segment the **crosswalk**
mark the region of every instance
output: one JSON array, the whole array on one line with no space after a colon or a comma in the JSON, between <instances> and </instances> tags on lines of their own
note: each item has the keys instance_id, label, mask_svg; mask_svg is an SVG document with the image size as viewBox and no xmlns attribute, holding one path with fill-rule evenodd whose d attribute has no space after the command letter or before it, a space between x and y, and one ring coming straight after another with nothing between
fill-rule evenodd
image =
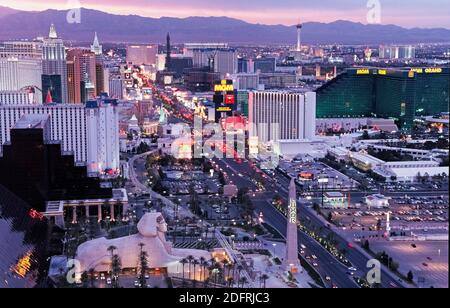
<instances>
[{"instance_id":1,"label":"crosswalk","mask_svg":"<svg viewBox=\"0 0 450 308\"><path fill-rule=\"evenodd\" d=\"M217 240L211 240L206 242L192 241L178 241L172 245L174 248L185 249L203 249L208 250L216 248L219 248L220 246Z\"/></svg>"}]
</instances>

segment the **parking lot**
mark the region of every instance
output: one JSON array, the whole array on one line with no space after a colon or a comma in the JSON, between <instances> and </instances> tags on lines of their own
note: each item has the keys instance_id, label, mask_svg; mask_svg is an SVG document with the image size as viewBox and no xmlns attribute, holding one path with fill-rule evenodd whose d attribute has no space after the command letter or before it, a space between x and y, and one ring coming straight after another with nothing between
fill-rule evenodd
<instances>
[{"instance_id":1,"label":"parking lot","mask_svg":"<svg viewBox=\"0 0 450 308\"><path fill-rule=\"evenodd\" d=\"M422 241L413 243L408 241L404 242L397 242L382 241L371 243L371 249L376 252L386 251L393 259L400 264L399 271L406 275L411 270L415 276L414 280L419 287L426 288L434 287L439 288L448 288L448 241Z\"/></svg>"},{"instance_id":2,"label":"parking lot","mask_svg":"<svg viewBox=\"0 0 450 308\"><path fill-rule=\"evenodd\" d=\"M387 216L387 212L390 212L390 218L392 231L409 230L424 232L437 229L448 230L448 218L449 200L448 196L422 196L410 197L401 196L397 197L392 197L390 201L390 208L380 209L369 209L366 205L361 204L359 209L348 209L324 210L326 216L331 212L333 216L333 221L339 226L349 230L372 231L377 231L378 220L381 220L382 229L385 230Z\"/></svg>"}]
</instances>

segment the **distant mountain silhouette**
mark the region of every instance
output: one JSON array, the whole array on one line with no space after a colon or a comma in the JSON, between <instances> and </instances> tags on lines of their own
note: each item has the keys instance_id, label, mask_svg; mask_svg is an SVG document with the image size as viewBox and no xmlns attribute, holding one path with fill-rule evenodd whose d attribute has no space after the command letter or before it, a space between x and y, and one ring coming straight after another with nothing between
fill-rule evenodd
<instances>
[{"instance_id":1,"label":"distant mountain silhouette","mask_svg":"<svg viewBox=\"0 0 450 308\"><path fill-rule=\"evenodd\" d=\"M81 9L81 24L69 24L66 20L67 11L48 10L40 12L28 12L20 11L0 17L0 39L34 38L40 35L47 35L50 23L54 23L58 33L63 39L87 42L92 40L94 31L97 31L102 42L148 42L161 43L165 41L166 33L170 32L174 43L191 42L219 42L261 44L295 44L296 36L296 30L294 26L253 24L243 21L226 17L150 18L133 15L115 15L89 9ZM450 30L442 28L428 29L407 29L393 25L367 25L346 21L337 21L330 23L309 22L304 24L302 38L304 43L339 44L386 44L393 43L400 44L411 43L450 42Z\"/></svg>"},{"instance_id":2,"label":"distant mountain silhouette","mask_svg":"<svg viewBox=\"0 0 450 308\"><path fill-rule=\"evenodd\" d=\"M0 7L0 18L4 17L5 16L13 14L18 12L18 11L7 7L1 6Z\"/></svg>"}]
</instances>

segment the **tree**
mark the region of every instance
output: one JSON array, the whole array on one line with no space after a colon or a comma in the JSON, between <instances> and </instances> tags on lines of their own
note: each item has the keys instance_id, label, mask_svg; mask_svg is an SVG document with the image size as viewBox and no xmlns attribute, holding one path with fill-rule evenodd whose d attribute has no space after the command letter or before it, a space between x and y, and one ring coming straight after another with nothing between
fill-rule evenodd
<instances>
[{"instance_id":1,"label":"tree","mask_svg":"<svg viewBox=\"0 0 450 308\"><path fill-rule=\"evenodd\" d=\"M409 271L407 275L407 279L409 282L413 282L414 276L413 272L411 271Z\"/></svg>"},{"instance_id":2,"label":"tree","mask_svg":"<svg viewBox=\"0 0 450 308\"><path fill-rule=\"evenodd\" d=\"M82 287L85 288L89 287L88 286L89 281L89 277L88 272L83 272L81 276Z\"/></svg>"},{"instance_id":3,"label":"tree","mask_svg":"<svg viewBox=\"0 0 450 308\"><path fill-rule=\"evenodd\" d=\"M266 287L266 282L269 278L269 276L265 274L263 274L260 278L260 280L262 283L264 290Z\"/></svg>"},{"instance_id":4,"label":"tree","mask_svg":"<svg viewBox=\"0 0 450 308\"><path fill-rule=\"evenodd\" d=\"M365 240L364 245L363 243L363 248L367 250L371 249L370 248L370 244L368 240Z\"/></svg>"},{"instance_id":5,"label":"tree","mask_svg":"<svg viewBox=\"0 0 450 308\"><path fill-rule=\"evenodd\" d=\"M199 260L195 259L193 260L194 272L194 281L197 281L196 272L197 274L196 270L198 265L200 265L200 264Z\"/></svg>"},{"instance_id":6,"label":"tree","mask_svg":"<svg viewBox=\"0 0 450 308\"><path fill-rule=\"evenodd\" d=\"M194 214L199 215L201 211L200 208L199 203L200 205L199 197L197 193L193 184L189 187L190 197L190 206L191 210Z\"/></svg>"},{"instance_id":7,"label":"tree","mask_svg":"<svg viewBox=\"0 0 450 308\"><path fill-rule=\"evenodd\" d=\"M189 280L191 280L191 266L195 258L191 255L190 255L186 258L189 264Z\"/></svg>"},{"instance_id":8,"label":"tree","mask_svg":"<svg viewBox=\"0 0 450 308\"><path fill-rule=\"evenodd\" d=\"M238 189L237 198L238 203L243 203L245 196L248 192L249 191L248 187L242 187Z\"/></svg>"},{"instance_id":9,"label":"tree","mask_svg":"<svg viewBox=\"0 0 450 308\"><path fill-rule=\"evenodd\" d=\"M241 284L242 288L245 288L245 284L246 285L248 281L246 277L241 277L239 280L239 281Z\"/></svg>"},{"instance_id":10,"label":"tree","mask_svg":"<svg viewBox=\"0 0 450 308\"><path fill-rule=\"evenodd\" d=\"M227 184L226 183L226 181L224 175L222 171L220 171L218 175L218 179L220 184L223 185Z\"/></svg>"},{"instance_id":11,"label":"tree","mask_svg":"<svg viewBox=\"0 0 450 308\"><path fill-rule=\"evenodd\" d=\"M369 134L367 130L366 129L363 133L363 134L361 138L363 140L367 140L371 139Z\"/></svg>"},{"instance_id":12,"label":"tree","mask_svg":"<svg viewBox=\"0 0 450 308\"><path fill-rule=\"evenodd\" d=\"M331 211L328 215L328 219L327 217L328 222L332 222L333 218L333 215Z\"/></svg>"},{"instance_id":13,"label":"tree","mask_svg":"<svg viewBox=\"0 0 450 308\"><path fill-rule=\"evenodd\" d=\"M181 265L182 263L182 269L183 267L182 273L183 271L182 277L183 281L183 285L185 285L185 265L189 262L185 259L182 259L180 262Z\"/></svg>"},{"instance_id":14,"label":"tree","mask_svg":"<svg viewBox=\"0 0 450 308\"><path fill-rule=\"evenodd\" d=\"M204 281L206 277L205 276L205 272L207 264L206 259L204 257L200 257L200 261L201 271L200 280L203 281Z\"/></svg>"},{"instance_id":15,"label":"tree","mask_svg":"<svg viewBox=\"0 0 450 308\"><path fill-rule=\"evenodd\" d=\"M145 277L148 270L148 259L147 261L148 253L142 248L146 245L142 243L139 243L140 250L139 259L139 264L140 274L139 278L141 286L141 288L146 288L147 286L146 277Z\"/></svg>"},{"instance_id":16,"label":"tree","mask_svg":"<svg viewBox=\"0 0 450 308\"><path fill-rule=\"evenodd\" d=\"M90 288L95 288L95 271L92 267L91 269L89 269L90 284Z\"/></svg>"},{"instance_id":17,"label":"tree","mask_svg":"<svg viewBox=\"0 0 450 308\"><path fill-rule=\"evenodd\" d=\"M114 251L118 249L117 248L116 246L109 246L107 249L108 252L110 252L111 258L114 256Z\"/></svg>"},{"instance_id":18,"label":"tree","mask_svg":"<svg viewBox=\"0 0 450 308\"><path fill-rule=\"evenodd\" d=\"M119 256L117 255L113 255L111 262L112 283L113 288L119 288L119 280L118 282L119 275L121 271L121 261Z\"/></svg>"},{"instance_id":19,"label":"tree","mask_svg":"<svg viewBox=\"0 0 450 308\"><path fill-rule=\"evenodd\" d=\"M320 205L318 203L314 203L313 205L313 209L318 213L322 212L321 211Z\"/></svg>"}]
</instances>

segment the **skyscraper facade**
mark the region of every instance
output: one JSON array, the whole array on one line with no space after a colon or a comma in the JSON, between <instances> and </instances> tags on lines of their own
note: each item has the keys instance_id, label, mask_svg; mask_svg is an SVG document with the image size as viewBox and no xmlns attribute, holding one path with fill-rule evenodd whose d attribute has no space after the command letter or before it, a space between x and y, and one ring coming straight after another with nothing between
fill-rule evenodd
<instances>
[{"instance_id":1,"label":"skyscraper facade","mask_svg":"<svg viewBox=\"0 0 450 308\"><path fill-rule=\"evenodd\" d=\"M93 86L96 94L97 76L97 57L94 52L91 52L90 50L79 48L68 49L67 56L67 60L74 63L73 64L74 67L68 75L71 77L72 81L69 80L68 86L72 88L69 92L71 93L74 92L79 92L80 101L78 98L78 93L75 96L75 101L68 100L71 103L78 103L85 102L90 98L85 96L87 92L86 85ZM72 72L77 75L72 76ZM81 86L84 85L84 88ZM102 66L101 64L98 65Z\"/></svg>"},{"instance_id":2,"label":"skyscraper facade","mask_svg":"<svg viewBox=\"0 0 450 308\"><path fill-rule=\"evenodd\" d=\"M13 58L0 58L0 93L7 91L9 94L29 92L33 94L33 98L31 98L30 103L42 103L41 95L35 92L41 91L42 87L42 82L41 78L42 72L42 61L38 59L28 58Z\"/></svg>"},{"instance_id":3,"label":"skyscraper facade","mask_svg":"<svg viewBox=\"0 0 450 308\"><path fill-rule=\"evenodd\" d=\"M43 75L59 75L61 82L61 101L59 102L64 104L68 102L67 75L67 71L66 56L65 47L62 39L58 38L56 30L53 23L50 28L49 36L43 40Z\"/></svg>"},{"instance_id":4,"label":"skyscraper facade","mask_svg":"<svg viewBox=\"0 0 450 308\"><path fill-rule=\"evenodd\" d=\"M403 130L408 131L412 128L414 120L417 115L433 115L443 112L448 112L449 100L450 68L433 67L423 68L416 68L383 69L359 68L349 69L317 90L317 118L326 118L384 117L396 119L397 123Z\"/></svg>"},{"instance_id":5,"label":"skyscraper facade","mask_svg":"<svg viewBox=\"0 0 450 308\"><path fill-rule=\"evenodd\" d=\"M22 59L22 58L27 59L35 59L42 60L42 42L26 41L8 41L0 43L0 58L10 58L10 57Z\"/></svg>"},{"instance_id":6,"label":"skyscraper facade","mask_svg":"<svg viewBox=\"0 0 450 308\"><path fill-rule=\"evenodd\" d=\"M52 141L61 143L61 149L66 153L72 153L75 163L81 164L87 166L89 172L103 173L106 170L116 173L119 169L119 123L117 105L116 100L104 99L98 99L100 100L87 102L86 106L82 104L66 104L34 105L16 105L0 106L0 145L10 142L11 138L10 131L24 115L49 115L50 126L49 139ZM0 153L2 153L2 147L0 146Z\"/></svg>"},{"instance_id":7,"label":"skyscraper facade","mask_svg":"<svg viewBox=\"0 0 450 308\"><path fill-rule=\"evenodd\" d=\"M316 118L316 95L314 92L300 93L276 92L262 91L252 91L249 97L249 123L253 126L250 133L252 137L258 137L260 143L282 140L288 140L311 139L315 136Z\"/></svg>"}]
</instances>

